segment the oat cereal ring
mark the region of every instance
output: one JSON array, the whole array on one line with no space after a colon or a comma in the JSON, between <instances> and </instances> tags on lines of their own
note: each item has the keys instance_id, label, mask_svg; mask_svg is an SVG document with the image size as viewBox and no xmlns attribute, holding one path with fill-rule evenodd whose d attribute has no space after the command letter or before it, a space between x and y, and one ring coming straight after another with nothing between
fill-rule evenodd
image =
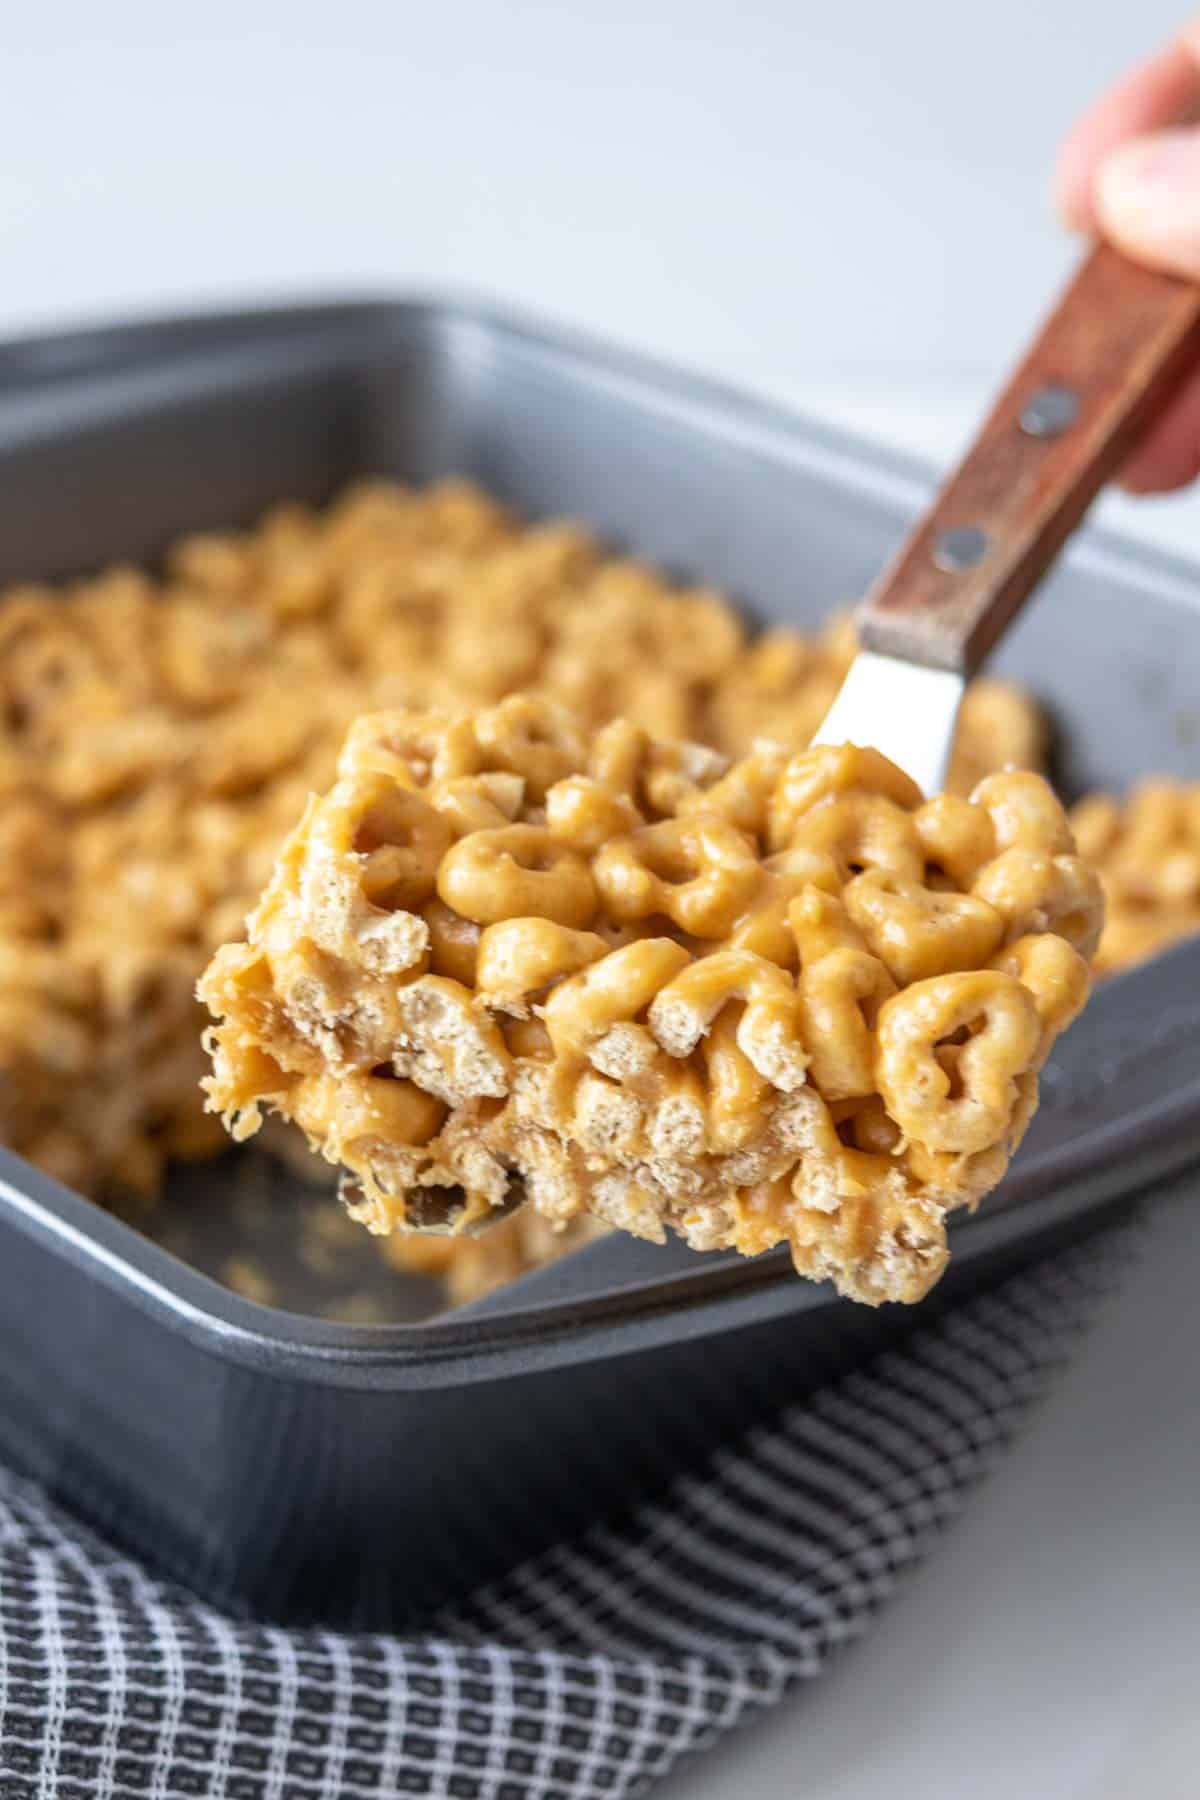
<instances>
[{"instance_id":1,"label":"oat cereal ring","mask_svg":"<svg viewBox=\"0 0 1200 1800\"><path fill-rule=\"evenodd\" d=\"M542 801L551 785L582 769L585 755L583 741L569 713L551 702L516 694L476 716L474 724L475 737L488 764L521 776L533 800Z\"/></svg>"},{"instance_id":2,"label":"oat cereal ring","mask_svg":"<svg viewBox=\"0 0 1200 1800\"><path fill-rule=\"evenodd\" d=\"M849 882L843 896L847 912L870 946L901 986L961 969L977 968L987 963L1005 936L1005 918L981 896L928 889L918 881L899 879L880 869L871 869Z\"/></svg>"},{"instance_id":3,"label":"oat cereal ring","mask_svg":"<svg viewBox=\"0 0 1200 1800\"><path fill-rule=\"evenodd\" d=\"M317 809L310 828L314 848L326 847L335 857L348 854L358 859L358 883L369 905L384 911L413 910L433 894L440 863L452 840L450 825L414 790L397 784L390 775L372 774L359 783L351 796L335 788L330 800Z\"/></svg>"},{"instance_id":4,"label":"oat cereal ring","mask_svg":"<svg viewBox=\"0 0 1200 1800\"><path fill-rule=\"evenodd\" d=\"M737 1007L725 1007L718 1015L700 1046L708 1090L708 1135L711 1148L719 1154L734 1151L755 1138L762 1130L767 1103L773 1091L771 1084L755 1067L737 1042L740 1014Z\"/></svg>"},{"instance_id":5,"label":"oat cereal ring","mask_svg":"<svg viewBox=\"0 0 1200 1800\"><path fill-rule=\"evenodd\" d=\"M688 742L670 744L657 741L641 726L626 719L618 719L596 733L588 759L588 774L614 791L627 797L640 811L659 817L672 817L726 773L729 760L705 745Z\"/></svg>"},{"instance_id":6,"label":"oat cereal ring","mask_svg":"<svg viewBox=\"0 0 1200 1800\"><path fill-rule=\"evenodd\" d=\"M803 848L832 857L844 882L866 869L874 869L900 880L919 881L924 871L924 860L911 816L887 796L867 792L841 795L821 802L803 814L792 827L790 847Z\"/></svg>"},{"instance_id":7,"label":"oat cereal ring","mask_svg":"<svg viewBox=\"0 0 1200 1800\"><path fill-rule=\"evenodd\" d=\"M1036 1063L1040 1067L1055 1038L1071 1024L1082 1010L1089 992L1089 968L1082 955L1065 939L1051 933L1026 935L1010 945L994 958L992 966L1013 975L1033 996L1043 1027L1043 1040Z\"/></svg>"},{"instance_id":8,"label":"oat cereal ring","mask_svg":"<svg viewBox=\"0 0 1200 1800\"><path fill-rule=\"evenodd\" d=\"M453 910L484 925L515 917L543 917L562 925L581 928L591 923L596 907L596 891L586 861L572 851L558 844L546 827L519 824L475 832L457 841L443 858L437 877L438 896Z\"/></svg>"},{"instance_id":9,"label":"oat cereal ring","mask_svg":"<svg viewBox=\"0 0 1200 1800\"><path fill-rule=\"evenodd\" d=\"M971 794L971 804L983 809L991 819L998 853L1017 846L1053 855L1073 852L1074 844L1069 824L1053 791L1041 776L1025 771L1008 770L985 777Z\"/></svg>"},{"instance_id":10,"label":"oat cereal ring","mask_svg":"<svg viewBox=\"0 0 1200 1800\"><path fill-rule=\"evenodd\" d=\"M357 775L360 771L374 770L410 785L424 787L432 781L447 781L477 773L482 765L482 757L470 718L449 719L439 714L381 712L358 717L352 725L338 761L338 776Z\"/></svg>"},{"instance_id":11,"label":"oat cereal ring","mask_svg":"<svg viewBox=\"0 0 1200 1800\"><path fill-rule=\"evenodd\" d=\"M583 854L592 855L613 837L628 834L644 825L645 821L626 793L616 790L591 776L576 775L555 783L546 794L546 826L556 840Z\"/></svg>"},{"instance_id":12,"label":"oat cereal ring","mask_svg":"<svg viewBox=\"0 0 1200 1800\"><path fill-rule=\"evenodd\" d=\"M743 1009L735 1039L756 1070L781 1091L788 1092L804 1083L809 1061L803 1042L798 996L789 976L774 964L745 950L724 950L694 961L661 990L650 1006L648 1020L652 1035L668 1053L679 1058L690 1055L725 1006L741 1002Z\"/></svg>"},{"instance_id":13,"label":"oat cereal ring","mask_svg":"<svg viewBox=\"0 0 1200 1800\"><path fill-rule=\"evenodd\" d=\"M350 1079L320 1074L300 1078L291 1089L290 1101L293 1119L315 1144L321 1141L327 1119L336 1118L339 1139L348 1148L363 1140L377 1139L388 1144L419 1147L435 1136L446 1116L447 1105L411 1082L386 1075L362 1074Z\"/></svg>"},{"instance_id":14,"label":"oat cereal ring","mask_svg":"<svg viewBox=\"0 0 1200 1800\"><path fill-rule=\"evenodd\" d=\"M889 1156L896 1152L900 1137L899 1129L889 1116L878 1093L863 1098L845 1102L830 1109L841 1132L847 1132L855 1148L871 1154Z\"/></svg>"},{"instance_id":15,"label":"oat cereal ring","mask_svg":"<svg viewBox=\"0 0 1200 1800\"><path fill-rule=\"evenodd\" d=\"M652 817L674 817L689 802L705 792L729 767L728 759L706 745L684 740L674 746L657 742L651 747L638 786Z\"/></svg>"},{"instance_id":16,"label":"oat cereal ring","mask_svg":"<svg viewBox=\"0 0 1200 1800\"><path fill-rule=\"evenodd\" d=\"M528 1011L528 1001L556 982L609 954L609 945L595 933L574 930L543 918L513 918L486 926L480 937L475 982L480 997L489 1005L520 1016Z\"/></svg>"},{"instance_id":17,"label":"oat cereal ring","mask_svg":"<svg viewBox=\"0 0 1200 1800\"><path fill-rule=\"evenodd\" d=\"M1021 1098L1017 1079L1033 1070L1041 1048L1042 1026L1033 996L1015 976L1001 971L970 971L938 976L907 988L884 1003L878 1017L878 1084L885 1106L906 1137L937 1153L972 1154L1004 1142ZM964 1031L968 1035L960 1047L954 1081L936 1054L938 1048Z\"/></svg>"},{"instance_id":18,"label":"oat cereal ring","mask_svg":"<svg viewBox=\"0 0 1200 1800\"><path fill-rule=\"evenodd\" d=\"M476 978L476 964L481 932L479 924L454 912L435 896L426 902L420 911L428 930L429 956L429 971L436 975L447 976L468 987L474 986Z\"/></svg>"},{"instance_id":19,"label":"oat cereal ring","mask_svg":"<svg viewBox=\"0 0 1200 1800\"><path fill-rule=\"evenodd\" d=\"M1129 796L1121 824L1121 839L1107 860L1104 873L1119 897L1169 908L1200 904L1200 785L1188 786L1161 779L1140 782Z\"/></svg>"},{"instance_id":20,"label":"oat cereal ring","mask_svg":"<svg viewBox=\"0 0 1200 1800\"><path fill-rule=\"evenodd\" d=\"M1104 896L1098 879L1090 867L1074 854L1049 854L1026 846L1013 846L984 867L973 884L973 895L987 902L1004 921L1009 941L1032 932L1054 931L1074 944L1088 958L1093 954L1104 923Z\"/></svg>"},{"instance_id":21,"label":"oat cereal ring","mask_svg":"<svg viewBox=\"0 0 1200 1800\"><path fill-rule=\"evenodd\" d=\"M649 938L615 949L580 973L555 987L542 1009L542 1016L556 1053L571 1058L587 1056L597 1042L616 1025L632 1022L646 1008L665 984L691 961L685 947L669 938Z\"/></svg>"},{"instance_id":22,"label":"oat cereal ring","mask_svg":"<svg viewBox=\"0 0 1200 1800\"><path fill-rule=\"evenodd\" d=\"M1089 795L1072 810L1071 821L1083 859L1097 868L1107 901L1106 919L1094 966L1102 971L1118 970L1158 952L1180 939L1200 933L1200 782L1181 782L1158 776L1138 783L1123 802L1104 794Z\"/></svg>"},{"instance_id":23,"label":"oat cereal ring","mask_svg":"<svg viewBox=\"0 0 1200 1800\"><path fill-rule=\"evenodd\" d=\"M518 775L493 770L473 776L458 777L435 782L426 791L430 805L448 822L457 837L474 831L502 827L515 821L520 811L524 795L524 782Z\"/></svg>"},{"instance_id":24,"label":"oat cereal ring","mask_svg":"<svg viewBox=\"0 0 1200 1800\"><path fill-rule=\"evenodd\" d=\"M969 795L982 777L993 771L1043 769L1049 748L1049 729L1040 709L1024 690L1008 681L984 676L971 680L963 696L947 785L958 794Z\"/></svg>"},{"instance_id":25,"label":"oat cereal ring","mask_svg":"<svg viewBox=\"0 0 1200 1800\"><path fill-rule=\"evenodd\" d=\"M699 814L646 826L603 847L592 866L597 888L607 910L619 921L634 921L662 914L690 936L719 937L726 933L760 885L760 864L747 837L723 819Z\"/></svg>"},{"instance_id":26,"label":"oat cereal ring","mask_svg":"<svg viewBox=\"0 0 1200 1800\"><path fill-rule=\"evenodd\" d=\"M798 985L802 1028L811 1059L812 1079L827 1102L864 1097L875 1091L875 1029L879 1007L897 991L894 980L877 956L853 948L839 948L802 968Z\"/></svg>"},{"instance_id":27,"label":"oat cereal ring","mask_svg":"<svg viewBox=\"0 0 1200 1800\"><path fill-rule=\"evenodd\" d=\"M926 885L936 885L930 878L931 873L947 876L956 888L969 888L982 867L997 855L996 830L986 809L956 794L941 794L919 807L913 815L913 823L927 863L931 868L924 877Z\"/></svg>"},{"instance_id":28,"label":"oat cereal ring","mask_svg":"<svg viewBox=\"0 0 1200 1800\"><path fill-rule=\"evenodd\" d=\"M791 906L811 888L834 896L840 888L836 867L831 858L801 848L767 858L763 864L763 881L749 908L734 924L728 939L728 947L753 951L789 971L795 971L800 958L796 935L791 922Z\"/></svg>"},{"instance_id":29,"label":"oat cereal ring","mask_svg":"<svg viewBox=\"0 0 1200 1800\"><path fill-rule=\"evenodd\" d=\"M808 881L787 908L787 923L794 940L800 966L810 966L840 948L865 952L868 948L866 938L847 912L840 890L840 884L836 880L832 883Z\"/></svg>"},{"instance_id":30,"label":"oat cereal ring","mask_svg":"<svg viewBox=\"0 0 1200 1800\"><path fill-rule=\"evenodd\" d=\"M895 765L875 750L848 745L814 747L792 756L783 771L768 809L767 838L769 850L782 850L794 843L797 824L822 803L846 796L876 796L890 800L899 811L912 811L924 798L916 784Z\"/></svg>"},{"instance_id":31,"label":"oat cereal ring","mask_svg":"<svg viewBox=\"0 0 1200 1800\"><path fill-rule=\"evenodd\" d=\"M1120 835L1122 823L1121 807L1111 794L1097 792L1086 796L1073 807L1070 814L1070 824L1079 854L1090 864L1098 864L1114 849Z\"/></svg>"},{"instance_id":32,"label":"oat cereal ring","mask_svg":"<svg viewBox=\"0 0 1200 1800\"><path fill-rule=\"evenodd\" d=\"M612 720L595 734L588 757L587 774L605 786L631 799L636 795L642 770L652 742L647 730L627 718Z\"/></svg>"},{"instance_id":33,"label":"oat cereal ring","mask_svg":"<svg viewBox=\"0 0 1200 1800\"><path fill-rule=\"evenodd\" d=\"M765 834L768 808L790 754L784 746L769 742L756 744L752 752L731 767L726 773L699 792L689 795L679 805L678 811L683 814L700 810L723 817L740 831L759 837Z\"/></svg>"}]
</instances>

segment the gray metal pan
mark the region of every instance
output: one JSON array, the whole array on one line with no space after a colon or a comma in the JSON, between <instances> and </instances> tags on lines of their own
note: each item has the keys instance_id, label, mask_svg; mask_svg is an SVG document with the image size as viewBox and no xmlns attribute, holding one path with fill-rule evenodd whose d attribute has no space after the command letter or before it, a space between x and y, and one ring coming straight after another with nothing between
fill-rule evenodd
<instances>
[{"instance_id":1,"label":"gray metal pan","mask_svg":"<svg viewBox=\"0 0 1200 1800\"><path fill-rule=\"evenodd\" d=\"M575 1524L626 1505L747 1422L929 1316L890 1308L871 1315L793 1277L779 1254L748 1262L608 1239L459 1313L425 1319L420 1290L382 1274L366 1241L331 1283L297 1266L287 1242L300 1196L277 1174L267 1212L278 1306L247 1302L205 1274L245 1247L236 1197L247 1167L232 1156L179 1178L161 1219L189 1262L0 1151L0 1450L113 1535L223 1604L278 1617L391 1622L412 1617ZM247 520L283 496L321 499L359 473L470 474L532 516L570 513L672 569L724 587L757 617L811 623L860 590L929 490L925 470L648 361L466 304L383 301L154 322L0 346L0 579L73 573L112 558L152 558L181 530ZM1001 1193L954 1229L954 1263L933 1307L981 1286L1200 1161L1200 943L1110 983L1064 1045L1047 1081L1047 1102ZM1093 535L1083 538L1007 644L1000 663L1038 691L1057 719L1063 785L1123 785L1145 768L1196 773L1200 618L1191 568ZM370 1284L390 1323L357 1326L326 1315L358 1283Z\"/></svg>"}]
</instances>

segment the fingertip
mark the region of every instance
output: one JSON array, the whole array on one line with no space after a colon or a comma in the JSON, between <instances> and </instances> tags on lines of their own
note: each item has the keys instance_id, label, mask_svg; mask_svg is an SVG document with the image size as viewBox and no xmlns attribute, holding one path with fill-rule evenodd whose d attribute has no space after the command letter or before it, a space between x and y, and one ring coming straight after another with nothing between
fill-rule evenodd
<instances>
[{"instance_id":1,"label":"fingertip","mask_svg":"<svg viewBox=\"0 0 1200 1800\"><path fill-rule=\"evenodd\" d=\"M1189 485L1200 475L1200 370L1187 380L1182 389L1134 449L1120 472L1117 485L1132 495L1141 496L1172 493Z\"/></svg>"},{"instance_id":2,"label":"fingertip","mask_svg":"<svg viewBox=\"0 0 1200 1800\"><path fill-rule=\"evenodd\" d=\"M1056 156L1052 188L1055 208L1068 230L1096 231L1098 223L1094 189L1098 171L1107 157L1123 143L1157 129L1172 126L1195 115L1200 99L1200 23L1198 19L1188 39L1180 38L1133 70L1085 109Z\"/></svg>"},{"instance_id":3,"label":"fingertip","mask_svg":"<svg viewBox=\"0 0 1200 1800\"><path fill-rule=\"evenodd\" d=\"M1190 487L1200 472L1200 466L1188 470L1160 476L1150 470L1143 474L1121 474L1115 485L1130 498L1137 499L1164 498Z\"/></svg>"},{"instance_id":4,"label":"fingertip","mask_svg":"<svg viewBox=\"0 0 1200 1800\"><path fill-rule=\"evenodd\" d=\"M1184 460L1172 461L1137 452L1117 479L1116 485L1132 498L1146 498L1164 496L1179 492L1191 486L1200 474L1200 454Z\"/></svg>"},{"instance_id":5,"label":"fingertip","mask_svg":"<svg viewBox=\"0 0 1200 1800\"><path fill-rule=\"evenodd\" d=\"M1056 157L1052 180L1052 203L1060 222L1069 232L1082 233L1095 230L1096 221L1092 195L1092 182L1094 162L1090 147L1076 132L1061 147Z\"/></svg>"},{"instance_id":6,"label":"fingertip","mask_svg":"<svg viewBox=\"0 0 1200 1800\"><path fill-rule=\"evenodd\" d=\"M1172 485L1169 481L1164 485L1158 478L1152 468L1143 468L1140 456L1135 456L1130 466L1117 477L1114 485L1129 497L1138 499L1152 497L1159 494L1168 494L1186 483L1182 480Z\"/></svg>"},{"instance_id":7,"label":"fingertip","mask_svg":"<svg viewBox=\"0 0 1200 1800\"><path fill-rule=\"evenodd\" d=\"M1092 191L1098 226L1118 248L1135 260L1193 278L1200 277L1200 131L1179 129L1154 132L1135 138L1107 154L1097 170Z\"/></svg>"}]
</instances>

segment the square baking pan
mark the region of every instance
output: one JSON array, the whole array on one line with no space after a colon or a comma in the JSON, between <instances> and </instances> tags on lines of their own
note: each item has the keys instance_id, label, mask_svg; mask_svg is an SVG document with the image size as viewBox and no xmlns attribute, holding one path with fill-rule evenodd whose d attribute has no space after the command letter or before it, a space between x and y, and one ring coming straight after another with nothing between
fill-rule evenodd
<instances>
[{"instance_id":1,"label":"square baking pan","mask_svg":"<svg viewBox=\"0 0 1200 1800\"><path fill-rule=\"evenodd\" d=\"M608 1238L457 1312L427 1317L429 1289L387 1272L364 1233L331 1286L292 1254L302 1198L294 1179L251 1151L178 1174L148 1237L0 1150L0 1452L115 1539L220 1604L274 1618L382 1625L411 1621L566 1531L629 1505L745 1425L1054 1245L1087 1231L1200 1160L1200 941L1106 984L1045 1075L1043 1108L1003 1188L978 1215L954 1222L950 1274L922 1309L863 1310L793 1276L782 1251L750 1261ZM929 490L923 468L657 364L472 305L423 300L306 306L64 334L0 346L0 580L71 575L113 559L153 561L179 532L244 523L285 497L320 501L360 474L393 474L415 482L466 473L531 517L568 513L676 573L722 587L757 618L811 624L861 590ZM1195 571L1096 534L1082 539L1006 645L998 666L1026 682L1054 714L1061 786L1123 786L1145 769L1197 774L1200 620ZM254 1304L211 1276L244 1250L246 1184L253 1179L256 1256L266 1256L280 1305ZM330 1315L359 1283L390 1322L358 1325Z\"/></svg>"}]
</instances>

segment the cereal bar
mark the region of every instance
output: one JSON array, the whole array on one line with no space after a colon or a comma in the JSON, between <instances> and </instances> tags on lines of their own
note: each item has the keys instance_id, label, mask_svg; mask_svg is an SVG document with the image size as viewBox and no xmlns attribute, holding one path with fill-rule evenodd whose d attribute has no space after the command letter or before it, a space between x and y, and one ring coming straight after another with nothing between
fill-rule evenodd
<instances>
[{"instance_id":1,"label":"cereal bar","mask_svg":"<svg viewBox=\"0 0 1200 1800\"><path fill-rule=\"evenodd\" d=\"M548 701L516 696L473 713L365 715L350 729L333 787L310 801L240 942L219 949L198 989L211 1012L209 1101L237 1139L253 1134L267 1110L296 1121L322 1156L346 1170L348 1206L373 1232L474 1229L520 1202L556 1225L587 1216L657 1241L671 1228L697 1249L790 1247L797 1270L865 1303L921 1298L946 1265L945 1213L975 1203L999 1181L1037 1103L1038 1072L1055 1038L1084 1005L1104 908L1097 878L1078 856L1063 809L1041 776L1010 771L985 777L971 795L930 799L878 752L848 746L797 751L766 739L733 764L711 748L659 739L624 719L591 733Z\"/></svg>"}]
</instances>

